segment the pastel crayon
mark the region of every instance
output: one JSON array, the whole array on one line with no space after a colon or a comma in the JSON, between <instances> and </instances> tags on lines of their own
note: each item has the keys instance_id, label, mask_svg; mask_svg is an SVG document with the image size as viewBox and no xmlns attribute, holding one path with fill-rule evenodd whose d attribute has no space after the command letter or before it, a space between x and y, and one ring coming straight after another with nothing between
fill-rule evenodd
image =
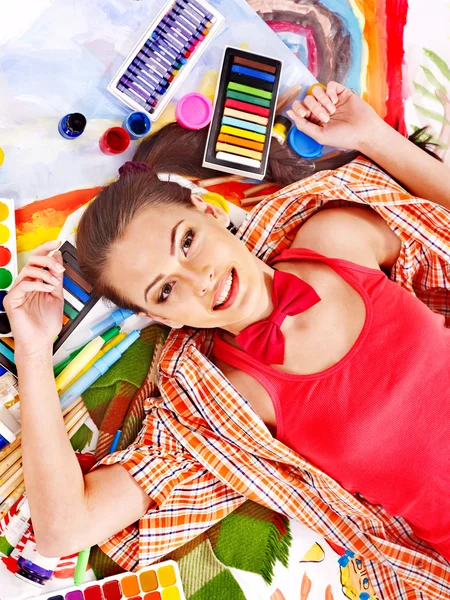
<instances>
[{"instance_id":1,"label":"pastel crayon","mask_svg":"<svg viewBox=\"0 0 450 600\"><path fill-rule=\"evenodd\" d=\"M168 25L181 36L189 38L196 31L197 27L190 24L177 19L176 21L168 15L162 19L162 23Z\"/></svg>"},{"instance_id":2,"label":"pastel crayon","mask_svg":"<svg viewBox=\"0 0 450 600\"><path fill-rule=\"evenodd\" d=\"M148 56L151 57L152 53L154 52L166 57L169 61L176 60L179 54L178 50L169 46L165 41L158 39L158 41L148 42L145 44L145 48L149 50ZM142 51L144 52L144 48Z\"/></svg>"},{"instance_id":3,"label":"pastel crayon","mask_svg":"<svg viewBox=\"0 0 450 600\"><path fill-rule=\"evenodd\" d=\"M183 6L192 6L200 15L201 16L206 16L210 21L214 22L215 18L213 14L208 12L200 3L196 2L196 0L177 0L177 4L181 4Z\"/></svg>"},{"instance_id":4,"label":"pastel crayon","mask_svg":"<svg viewBox=\"0 0 450 600\"><path fill-rule=\"evenodd\" d=\"M237 119L230 117L223 117L221 121L223 125L228 125L230 126L248 130L253 132L262 134L266 134L267 128L261 125L258 125L245 120Z\"/></svg>"},{"instance_id":5,"label":"pastel crayon","mask_svg":"<svg viewBox=\"0 0 450 600\"><path fill-rule=\"evenodd\" d=\"M229 98L242 101L248 103L253 103L263 107L270 108L270 101L262 98L258 98L257 96L253 96L243 93L231 90L227 90L226 94L226 98Z\"/></svg>"},{"instance_id":6,"label":"pastel crayon","mask_svg":"<svg viewBox=\"0 0 450 600\"><path fill-rule=\"evenodd\" d=\"M154 63L156 62L149 63L141 59L137 58L130 64L144 70L149 69L163 76L171 70L158 63ZM149 59L145 56L146 60Z\"/></svg>"},{"instance_id":7,"label":"pastel crayon","mask_svg":"<svg viewBox=\"0 0 450 600\"><path fill-rule=\"evenodd\" d=\"M63 309L64 313L65 314L71 319L73 320L77 317L79 313L66 301L64 301Z\"/></svg>"},{"instance_id":8,"label":"pastel crayon","mask_svg":"<svg viewBox=\"0 0 450 600\"><path fill-rule=\"evenodd\" d=\"M161 36L165 36L165 38L170 40L170 43L174 46L180 51L185 48L184 47L188 43L179 39L175 36L171 36L168 32L169 28L163 25L159 25L152 34L150 39L156 41Z\"/></svg>"},{"instance_id":9,"label":"pastel crayon","mask_svg":"<svg viewBox=\"0 0 450 600\"><path fill-rule=\"evenodd\" d=\"M227 116L245 120L262 125L267 126L268 122L268 118L253 114L253 113L236 110L232 108L225 107L224 111L224 115Z\"/></svg>"},{"instance_id":10,"label":"pastel crayon","mask_svg":"<svg viewBox=\"0 0 450 600\"><path fill-rule=\"evenodd\" d=\"M227 88L232 91L236 91L255 96L269 100L272 98L272 92L261 90L257 88L245 85L240 84L230 81L228 84Z\"/></svg>"},{"instance_id":11,"label":"pastel crayon","mask_svg":"<svg viewBox=\"0 0 450 600\"><path fill-rule=\"evenodd\" d=\"M161 23L155 31L158 35L162 31L168 36L184 46L185 45L193 42L195 38L195 31L181 31L171 25L171 21L167 23Z\"/></svg>"},{"instance_id":12,"label":"pastel crayon","mask_svg":"<svg viewBox=\"0 0 450 600\"><path fill-rule=\"evenodd\" d=\"M240 101L227 98L224 105L226 108L230 108L253 113L265 117L269 117L270 113L269 109L245 102Z\"/></svg>"},{"instance_id":13,"label":"pastel crayon","mask_svg":"<svg viewBox=\"0 0 450 600\"><path fill-rule=\"evenodd\" d=\"M262 153L252 150L238 146L235 146L218 142L216 145L216 151L220 151L227 152L240 155L240 156L244 156L258 160L262 160Z\"/></svg>"},{"instance_id":14,"label":"pastel crayon","mask_svg":"<svg viewBox=\"0 0 450 600\"><path fill-rule=\"evenodd\" d=\"M153 87L158 84L163 86L167 86L168 82L163 78L157 74L148 70L140 70L137 66L130 65L129 69L124 76L127 77L135 77L144 82L148 86Z\"/></svg>"},{"instance_id":15,"label":"pastel crayon","mask_svg":"<svg viewBox=\"0 0 450 600\"><path fill-rule=\"evenodd\" d=\"M270 65L238 56L235 56L233 60L234 64L242 65L247 67L260 70L265 71L272 74L276 73L276 66Z\"/></svg>"},{"instance_id":16,"label":"pastel crayon","mask_svg":"<svg viewBox=\"0 0 450 600\"><path fill-rule=\"evenodd\" d=\"M274 84L248 76L235 73L231 72L229 76L229 81L241 85L255 88L259 90L263 90L268 92L272 92Z\"/></svg>"},{"instance_id":17,"label":"pastel crayon","mask_svg":"<svg viewBox=\"0 0 450 600\"><path fill-rule=\"evenodd\" d=\"M174 62L172 59L168 59L164 54L153 50L150 61L147 54L141 50L137 55L136 58L142 60L147 63L153 61L163 66L167 69L173 66Z\"/></svg>"},{"instance_id":18,"label":"pastel crayon","mask_svg":"<svg viewBox=\"0 0 450 600\"><path fill-rule=\"evenodd\" d=\"M251 140L264 143L266 136L246 130L225 125L222 125L220 129L220 133L223 133L237 136L238 137L242 137Z\"/></svg>"},{"instance_id":19,"label":"pastel crayon","mask_svg":"<svg viewBox=\"0 0 450 600\"><path fill-rule=\"evenodd\" d=\"M129 85L135 83L144 94L151 95L157 85L156 83L152 85L145 83L131 74L128 74L120 79L120 83L124 85L132 87L134 90L134 86Z\"/></svg>"},{"instance_id":20,"label":"pastel crayon","mask_svg":"<svg viewBox=\"0 0 450 600\"><path fill-rule=\"evenodd\" d=\"M264 148L264 144L243 138L240 138L226 134L220 133L217 140L219 142L227 143L244 147L258 151L263 153Z\"/></svg>"},{"instance_id":21,"label":"pastel crayon","mask_svg":"<svg viewBox=\"0 0 450 600\"><path fill-rule=\"evenodd\" d=\"M229 161L227 162L237 163L238 165L245 166L257 169L261 168L261 161L233 154L220 151L217 153L216 157L218 160Z\"/></svg>"},{"instance_id":22,"label":"pastel crayon","mask_svg":"<svg viewBox=\"0 0 450 600\"><path fill-rule=\"evenodd\" d=\"M176 6L173 10L177 17L183 19L187 21L196 27L197 27L199 24L207 28L210 22L206 17L202 18L198 15L197 16L187 9L189 7L182 7Z\"/></svg>"},{"instance_id":23,"label":"pastel crayon","mask_svg":"<svg viewBox=\"0 0 450 600\"><path fill-rule=\"evenodd\" d=\"M131 81L127 80L126 82L120 82L120 85L122 85L131 90L132 90L145 101L151 94L151 92L148 92L141 87L137 84Z\"/></svg>"},{"instance_id":24,"label":"pastel crayon","mask_svg":"<svg viewBox=\"0 0 450 600\"><path fill-rule=\"evenodd\" d=\"M161 47L168 53L175 58L182 57L184 50L188 46L189 42L181 46L177 46L174 42L173 38L169 38L166 36L162 37L159 33L155 38L151 38L145 45L143 49L147 51L153 52L154 48Z\"/></svg>"},{"instance_id":25,"label":"pastel crayon","mask_svg":"<svg viewBox=\"0 0 450 600\"><path fill-rule=\"evenodd\" d=\"M125 85L118 83L117 85L117 89L122 93L126 95L137 103L141 106L145 106L145 100L138 94L126 87Z\"/></svg>"},{"instance_id":26,"label":"pastel crayon","mask_svg":"<svg viewBox=\"0 0 450 600\"><path fill-rule=\"evenodd\" d=\"M275 80L275 75L269 74L259 70L255 68L250 68L243 66L233 64L231 71L239 74L261 79L265 81L273 83Z\"/></svg>"}]
</instances>

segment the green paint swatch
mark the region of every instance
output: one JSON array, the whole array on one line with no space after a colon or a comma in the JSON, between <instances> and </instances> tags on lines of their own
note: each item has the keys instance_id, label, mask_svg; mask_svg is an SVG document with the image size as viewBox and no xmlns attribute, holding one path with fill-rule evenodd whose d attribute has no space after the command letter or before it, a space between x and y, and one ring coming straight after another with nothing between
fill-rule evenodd
<instances>
[{"instance_id":1,"label":"green paint swatch","mask_svg":"<svg viewBox=\"0 0 450 600\"><path fill-rule=\"evenodd\" d=\"M268 108L270 108L270 101L258 97L245 94L229 90L226 93L226 97L229 98L245 102Z\"/></svg>"},{"instance_id":2,"label":"green paint swatch","mask_svg":"<svg viewBox=\"0 0 450 600\"><path fill-rule=\"evenodd\" d=\"M249 86L240 84L233 82L229 82L227 88L231 90L245 93L267 99L271 99L273 94L271 92L263 90Z\"/></svg>"},{"instance_id":3,"label":"green paint swatch","mask_svg":"<svg viewBox=\"0 0 450 600\"><path fill-rule=\"evenodd\" d=\"M78 312L70 305L65 301L64 302L64 312L70 319L74 319L78 316Z\"/></svg>"},{"instance_id":4,"label":"green paint swatch","mask_svg":"<svg viewBox=\"0 0 450 600\"><path fill-rule=\"evenodd\" d=\"M11 285L13 278L12 274L8 269L0 268L0 289L5 289Z\"/></svg>"}]
</instances>

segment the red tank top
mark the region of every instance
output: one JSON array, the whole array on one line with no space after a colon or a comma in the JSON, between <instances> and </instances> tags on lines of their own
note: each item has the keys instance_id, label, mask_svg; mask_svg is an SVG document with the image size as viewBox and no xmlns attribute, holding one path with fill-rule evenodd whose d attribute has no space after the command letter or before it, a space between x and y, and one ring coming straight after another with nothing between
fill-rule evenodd
<instances>
[{"instance_id":1,"label":"red tank top","mask_svg":"<svg viewBox=\"0 0 450 600\"><path fill-rule=\"evenodd\" d=\"M338 363L322 372L306 375L287 374L262 363L216 336L213 355L228 364L249 374L265 388L272 400L276 416L277 438L336 480L351 493L359 493L371 503L382 505L389 514L404 517L419 537L429 541L446 559L450 559L450 329L445 329L443 316L436 314L410 293L392 281L380 270L363 267L345 260L327 258L310 250L294 248L283 251L272 263L290 260L313 260L328 264L359 293L365 303L366 319L359 337L348 353Z\"/></svg>"}]
</instances>

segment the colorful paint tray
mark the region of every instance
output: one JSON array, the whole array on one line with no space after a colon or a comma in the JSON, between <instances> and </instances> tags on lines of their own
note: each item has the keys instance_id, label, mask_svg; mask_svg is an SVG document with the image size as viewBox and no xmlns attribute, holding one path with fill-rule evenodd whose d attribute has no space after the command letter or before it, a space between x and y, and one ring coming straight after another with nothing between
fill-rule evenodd
<instances>
[{"instance_id":1,"label":"colorful paint tray","mask_svg":"<svg viewBox=\"0 0 450 600\"><path fill-rule=\"evenodd\" d=\"M89 582L81 586L53 592L39 596L40 600L175 600L186 600L183 590L178 566L176 562L170 560L149 566L135 573L127 573L110 577L94 582Z\"/></svg>"},{"instance_id":2,"label":"colorful paint tray","mask_svg":"<svg viewBox=\"0 0 450 600\"><path fill-rule=\"evenodd\" d=\"M14 201L10 199L0 198L0 337L9 337L12 335L8 318L3 307L3 301L8 291L11 287L17 275L17 260L16 239L15 216Z\"/></svg>"},{"instance_id":3,"label":"colorful paint tray","mask_svg":"<svg viewBox=\"0 0 450 600\"><path fill-rule=\"evenodd\" d=\"M210 42L219 30L224 19L223 15L204 0L169 0L163 7L154 20L125 60L107 87L112 94L134 110L147 112L154 121L158 118Z\"/></svg>"},{"instance_id":4,"label":"colorful paint tray","mask_svg":"<svg viewBox=\"0 0 450 600\"><path fill-rule=\"evenodd\" d=\"M224 54L221 73L216 92L214 114L209 131L202 166L260 180L264 178L267 166L281 74L282 62L276 59L230 47L226 47Z\"/></svg>"}]
</instances>

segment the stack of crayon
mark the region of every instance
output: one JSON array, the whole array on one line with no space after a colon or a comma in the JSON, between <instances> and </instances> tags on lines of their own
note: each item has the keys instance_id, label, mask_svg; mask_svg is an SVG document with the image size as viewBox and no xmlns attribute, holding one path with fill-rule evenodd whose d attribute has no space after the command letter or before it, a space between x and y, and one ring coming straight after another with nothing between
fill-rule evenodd
<instances>
[{"instance_id":1,"label":"stack of crayon","mask_svg":"<svg viewBox=\"0 0 450 600\"><path fill-rule=\"evenodd\" d=\"M220 26L224 18L214 8L202 0L171 0L162 10L123 64L108 87L109 91L133 108L147 111L155 120L167 104L176 89Z\"/></svg>"},{"instance_id":2,"label":"stack of crayon","mask_svg":"<svg viewBox=\"0 0 450 600\"><path fill-rule=\"evenodd\" d=\"M207 143L203 165L238 174L252 176L257 179L264 176L266 168L281 71L281 61L231 48L228 48L225 53L220 80L216 96L215 111Z\"/></svg>"}]
</instances>

